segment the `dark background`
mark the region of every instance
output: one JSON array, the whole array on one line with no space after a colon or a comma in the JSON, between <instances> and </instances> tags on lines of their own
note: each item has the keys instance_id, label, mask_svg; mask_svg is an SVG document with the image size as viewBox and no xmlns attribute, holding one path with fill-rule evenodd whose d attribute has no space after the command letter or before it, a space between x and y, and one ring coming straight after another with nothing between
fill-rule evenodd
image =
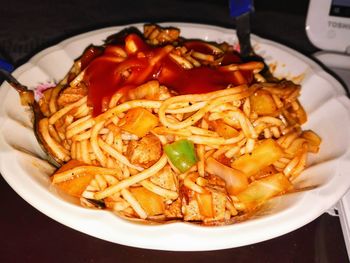
<instances>
[{"instance_id":1,"label":"dark background","mask_svg":"<svg viewBox=\"0 0 350 263\"><path fill-rule=\"evenodd\" d=\"M168 1L152 0L143 1L139 0L122 1L114 0L73 0L69 1L65 0L60 1L54 0L12 0L1 3L0 14L0 52L16 65L26 62L32 56L37 52L49 46L57 43L71 36L84 32L105 27L137 22L155 22L170 21L204 23L228 27L234 27L234 21L229 17L228 0L172 0ZM304 31L308 0L281 1L273 0L256 0L255 5L256 11L252 23L252 32L260 36L278 41L306 54L309 54L316 50L308 40Z\"/></svg>"},{"instance_id":2,"label":"dark background","mask_svg":"<svg viewBox=\"0 0 350 263\"><path fill-rule=\"evenodd\" d=\"M19 197L0 176L0 200L2 200L0 222L1 235L0 244L0 262L170 262L316 262L348 262L347 254L338 218L325 214L302 228L283 236L264 242L239 248L206 252L167 252L138 249L114 244L91 237L68 228L54 221L36 210ZM152 0L144 1L135 0L123 1L99 0L46 1L42 0L22 1L18 0L6 1L2 0L0 4L0 57L5 58L17 67L25 62L36 53L71 36L99 28L137 22L160 22L164 21L205 23L227 27L234 27L234 21L229 17L228 0L159 1ZM253 33L289 46L308 56L317 50L308 40L304 29L308 5L308 1L257 0L255 3L256 11L252 21L252 29Z\"/></svg>"}]
</instances>

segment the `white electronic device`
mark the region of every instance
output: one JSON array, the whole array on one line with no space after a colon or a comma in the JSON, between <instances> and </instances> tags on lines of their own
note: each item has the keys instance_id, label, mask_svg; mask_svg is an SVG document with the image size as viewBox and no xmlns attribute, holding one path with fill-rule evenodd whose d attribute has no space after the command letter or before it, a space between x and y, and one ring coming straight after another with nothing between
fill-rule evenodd
<instances>
[{"instance_id":1,"label":"white electronic device","mask_svg":"<svg viewBox=\"0 0 350 263\"><path fill-rule=\"evenodd\" d=\"M306 32L311 42L316 46L323 50L337 51L343 53L350 53L350 0L310 0L310 1L306 24Z\"/></svg>"},{"instance_id":2,"label":"white electronic device","mask_svg":"<svg viewBox=\"0 0 350 263\"><path fill-rule=\"evenodd\" d=\"M350 0L310 0L306 23L306 31L310 40L314 45L322 50L314 54L315 58L327 67L336 75L340 78L349 94L350 90ZM339 213L340 220L349 258L350 260L350 189L347 194L340 200L336 206ZM349 175L350 177L350 171L348 171Z\"/></svg>"}]
</instances>

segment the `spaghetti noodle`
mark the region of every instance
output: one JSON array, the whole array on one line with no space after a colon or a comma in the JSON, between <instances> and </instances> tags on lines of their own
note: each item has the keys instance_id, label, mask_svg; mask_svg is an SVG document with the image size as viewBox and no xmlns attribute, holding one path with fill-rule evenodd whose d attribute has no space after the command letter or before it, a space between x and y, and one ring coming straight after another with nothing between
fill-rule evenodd
<instances>
[{"instance_id":1,"label":"spaghetti noodle","mask_svg":"<svg viewBox=\"0 0 350 263\"><path fill-rule=\"evenodd\" d=\"M101 48L91 47L74 64L71 70L58 86L45 91L40 103L45 118L40 121L40 132L50 152L65 164L53 175L52 182L64 192L80 198L82 205L105 207L125 217L160 221L181 220L211 224L231 222L233 218L249 213L273 197L287 192L293 188L293 181L305 169L307 153L318 151L321 140L313 131L302 131L301 126L307 119L305 111L299 102L300 86L288 81L267 83L261 72L264 66L261 62L243 63L229 44L219 44L184 39L179 36L179 30L174 28L161 28L156 25L145 25L145 35L125 32L108 38L105 45Z\"/></svg>"}]
</instances>

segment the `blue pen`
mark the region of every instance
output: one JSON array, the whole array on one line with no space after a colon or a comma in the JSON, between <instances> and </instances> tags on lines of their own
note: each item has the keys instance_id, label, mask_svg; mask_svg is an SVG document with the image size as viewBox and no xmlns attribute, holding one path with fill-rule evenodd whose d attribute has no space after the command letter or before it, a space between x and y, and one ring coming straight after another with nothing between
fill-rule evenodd
<instances>
[{"instance_id":1,"label":"blue pen","mask_svg":"<svg viewBox=\"0 0 350 263\"><path fill-rule=\"evenodd\" d=\"M236 18L246 13L249 13L254 11L254 7L253 0L230 0L229 2L230 10L230 16Z\"/></svg>"},{"instance_id":2,"label":"blue pen","mask_svg":"<svg viewBox=\"0 0 350 263\"><path fill-rule=\"evenodd\" d=\"M12 72L14 68L13 65L8 62L4 60L0 59L0 69L2 69L8 72Z\"/></svg>"}]
</instances>

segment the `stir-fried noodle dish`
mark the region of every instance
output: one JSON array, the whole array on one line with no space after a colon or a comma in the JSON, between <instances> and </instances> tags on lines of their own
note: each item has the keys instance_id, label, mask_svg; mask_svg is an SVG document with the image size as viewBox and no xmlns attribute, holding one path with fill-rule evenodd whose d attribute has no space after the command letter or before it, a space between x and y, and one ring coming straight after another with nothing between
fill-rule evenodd
<instances>
[{"instance_id":1,"label":"stir-fried noodle dish","mask_svg":"<svg viewBox=\"0 0 350 263\"><path fill-rule=\"evenodd\" d=\"M39 132L45 147L61 166L52 176L52 183L63 193L76 197L84 207L108 209L123 217L148 222L186 221L209 225L230 224L250 214L271 198L293 191L293 182L305 168L308 152L317 153L322 139L311 130L302 130L301 125L307 121L307 116L298 99L302 87L290 81L275 79L260 61L243 61L232 45L182 38L177 28L163 28L156 25L145 25L142 33L135 28L129 28L107 38L103 46L89 46L75 62L65 77L56 85L44 91L39 101L40 109L44 116L39 123Z\"/></svg>"}]
</instances>

